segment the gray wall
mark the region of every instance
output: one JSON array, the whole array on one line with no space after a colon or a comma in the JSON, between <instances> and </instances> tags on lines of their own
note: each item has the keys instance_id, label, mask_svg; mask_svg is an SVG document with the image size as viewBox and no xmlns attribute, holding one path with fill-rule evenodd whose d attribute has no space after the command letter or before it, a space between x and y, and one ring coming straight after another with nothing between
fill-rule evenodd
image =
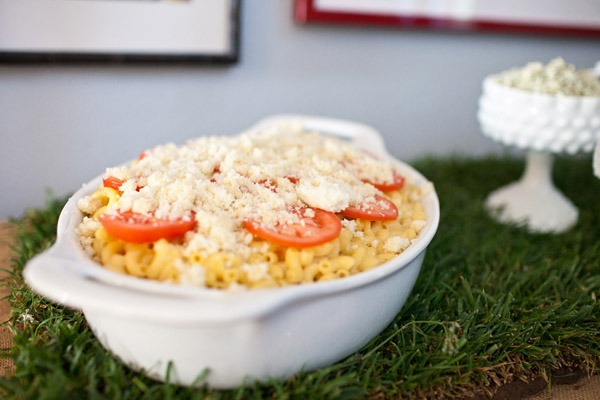
<instances>
[{"instance_id":1,"label":"gray wall","mask_svg":"<svg viewBox=\"0 0 600 400\"><path fill-rule=\"evenodd\" d=\"M558 55L580 67L591 67L600 57L600 40L471 32L461 33L330 26L297 26L292 21L292 6L290 1L245 1L243 10L241 61L232 67L173 66L0 66L0 191L0 218L21 215L26 208L43 205L48 188L58 195L68 194L109 167L136 157L141 150L169 141L180 143L193 136L237 133L267 115L284 112L305 113L351 119L372 125L382 133L392 154L407 161L427 153L440 154L461 153L475 156L502 151L502 147L482 136L476 118L477 101L483 76L534 60L545 62Z\"/></svg>"}]
</instances>

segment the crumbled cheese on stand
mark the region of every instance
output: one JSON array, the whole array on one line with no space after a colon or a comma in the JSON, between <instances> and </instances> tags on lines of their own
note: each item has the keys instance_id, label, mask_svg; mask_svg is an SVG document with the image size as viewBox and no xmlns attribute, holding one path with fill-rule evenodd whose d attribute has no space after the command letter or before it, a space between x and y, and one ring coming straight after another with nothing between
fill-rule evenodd
<instances>
[{"instance_id":1,"label":"crumbled cheese on stand","mask_svg":"<svg viewBox=\"0 0 600 400\"><path fill-rule=\"evenodd\" d=\"M539 62L531 62L523 67L510 69L499 74L497 78L498 82L504 85L528 91L555 95L576 96L600 96L600 82L597 76L587 70L577 70L573 64L566 63L564 59L559 57L551 60L546 66Z\"/></svg>"}]
</instances>

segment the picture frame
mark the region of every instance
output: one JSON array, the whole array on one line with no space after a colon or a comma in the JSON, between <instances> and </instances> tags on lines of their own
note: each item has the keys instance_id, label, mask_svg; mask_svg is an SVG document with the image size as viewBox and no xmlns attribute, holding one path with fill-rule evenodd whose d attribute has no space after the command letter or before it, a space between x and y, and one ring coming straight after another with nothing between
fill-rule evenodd
<instances>
[{"instance_id":1,"label":"picture frame","mask_svg":"<svg viewBox=\"0 0 600 400\"><path fill-rule=\"evenodd\" d=\"M0 0L0 63L185 63L210 64L233 64L239 60L240 16L241 0L8 0Z\"/></svg>"},{"instance_id":2,"label":"picture frame","mask_svg":"<svg viewBox=\"0 0 600 400\"><path fill-rule=\"evenodd\" d=\"M567 2L563 0L452 0L294 0L294 20L299 23L324 23L373 25L403 28L456 30L570 36L586 36L593 37L600 36L600 2L585 0L571 0Z\"/></svg>"}]
</instances>

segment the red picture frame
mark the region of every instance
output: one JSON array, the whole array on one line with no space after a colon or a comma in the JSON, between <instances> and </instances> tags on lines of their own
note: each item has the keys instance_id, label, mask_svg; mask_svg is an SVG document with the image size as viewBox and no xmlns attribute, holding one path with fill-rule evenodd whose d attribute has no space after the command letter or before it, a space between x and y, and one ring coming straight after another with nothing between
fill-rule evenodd
<instances>
[{"instance_id":1,"label":"red picture frame","mask_svg":"<svg viewBox=\"0 0 600 400\"><path fill-rule=\"evenodd\" d=\"M529 0L529 4L544 1L544 16L540 18L535 14L531 18L520 16L516 10L513 15L500 12L497 16L493 15L494 10L489 10L487 17L475 15L469 18L448 16L420 9L416 6L411 12L403 12L396 10L383 10L374 6L370 10L368 0L356 0L362 7L351 7L353 0L337 1L329 1L330 6L326 0L294 0L294 20L301 24L312 23L355 24L415 29L433 29L487 31L509 33L539 34L569 36L586 36L595 37L600 36L600 5L593 5L597 2L587 0ZM412 3L417 5L427 3L414 1ZM527 4L528 0L521 0L520 4ZM547 4L554 1L554 9ZM569 10L578 12L569 14ZM447 0L449 5L453 0ZM564 6L569 8L560 10ZM438 1L438 5L444 2Z\"/></svg>"}]
</instances>

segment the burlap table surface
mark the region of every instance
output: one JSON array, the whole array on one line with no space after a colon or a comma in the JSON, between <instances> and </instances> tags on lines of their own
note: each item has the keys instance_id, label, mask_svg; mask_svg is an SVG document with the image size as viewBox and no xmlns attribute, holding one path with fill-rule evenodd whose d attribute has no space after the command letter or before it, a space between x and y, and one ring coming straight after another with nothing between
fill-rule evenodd
<instances>
[{"instance_id":1,"label":"burlap table surface","mask_svg":"<svg viewBox=\"0 0 600 400\"><path fill-rule=\"evenodd\" d=\"M567 384L551 386L550 391L545 390L537 395L525 398L528 400L596 400L600 399L600 375L595 375L590 378L581 378L577 383L566 385Z\"/></svg>"},{"instance_id":2,"label":"burlap table surface","mask_svg":"<svg viewBox=\"0 0 600 400\"><path fill-rule=\"evenodd\" d=\"M10 317L11 313L10 304L6 298L9 292L7 287L1 286L0 289L0 324L0 348L5 349L12 347L12 335L10 329L5 323ZM5 268L10 265L12 239L15 232L8 223L0 222L0 267ZM4 375L11 374L14 370L14 366L10 359L4 358L0 360L0 375ZM6 273L3 269L0 273L0 280L6 276Z\"/></svg>"},{"instance_id":3,"label":"burlap table surface","mask_svg":"<svg viewBox=\"0 0 600 400\"><path fill-rule=\"evenodd\" d=\"M539 393L525 398L528 400L600 400L600 375L596 375L590 378L586 377L580 379L575 383L571 384L553 385L550 390L544 389ZM0 348L5 349L12 347L12 334L8 326L4 323L10 318L11 312L10 305L6 297L9 293L7 287L0 287L0 321L2 324L0 327ZM14 228L8 223L0 221L0 267L6 268L11 265L12 249L12 243L14 243ZM0 359L0 375L9 375L14 372L15 368L10 359ZM495 400L506 399L515 399L522 398L522 394L520 395L509 390L500 390L494 398ZM6 274L4 271L0 271L0 278Z\"/></svg>"}]
</instances>

